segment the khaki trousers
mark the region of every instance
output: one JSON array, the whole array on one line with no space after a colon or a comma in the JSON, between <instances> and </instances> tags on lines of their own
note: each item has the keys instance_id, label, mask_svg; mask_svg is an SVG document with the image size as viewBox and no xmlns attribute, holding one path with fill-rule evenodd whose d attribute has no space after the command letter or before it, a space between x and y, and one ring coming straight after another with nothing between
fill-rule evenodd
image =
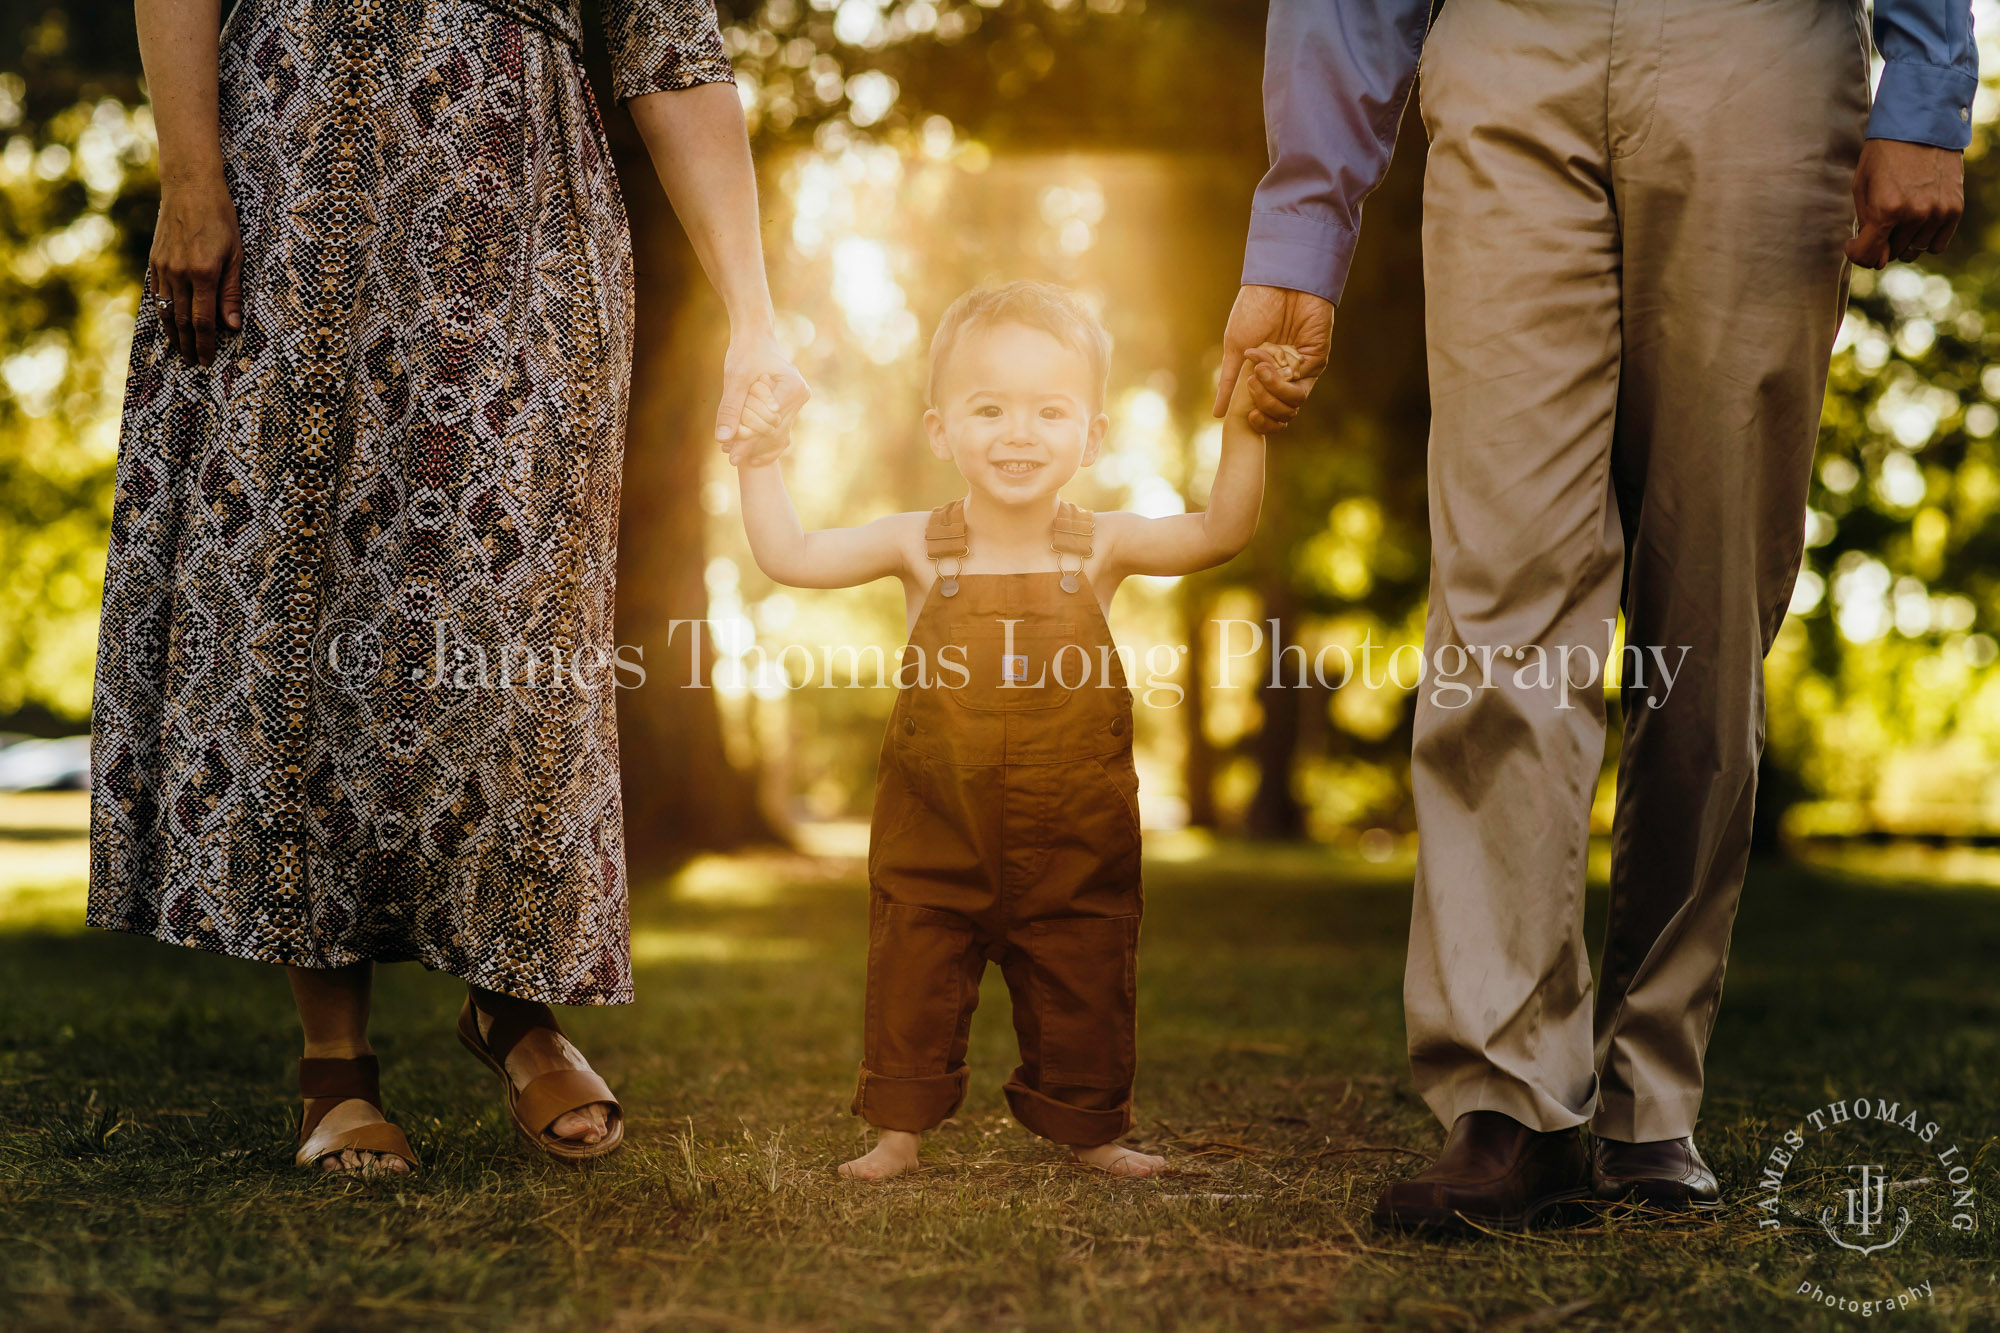
<instances>
[{"instance_id":1,"label":"khaki trousers","mask_svg":"<svg viewBox=\"0 0 2000 1333\"><path fill-rule=\"evenodd\" d=\"M1430 140L1423 235L1433 424L1428 456L1433 563L1425 652L1432 671L1416 711L1412 780L1421 842L1405 1000L1417 1088L1446 1125L1472 1109L1495 1109L1546 1132L1587 1122L1609 1139L1648 1142L1692 1133L1747 851L1756 771L1764 736L1762 662L1785 612L1800 564L1809 475L1832 342L1844 310L1852 180L1868 114L1867 36L1856 0L1448 0L1424 51L1419 100ZM1648 650L1642 681L1628 651L1607 945L1595 1008L1581 922L1590 811L1605 739L1602 679L1580 650L1604 657L1612 618L1622 606L1630 645ZM1438 686L1457 663L1464 692ZM1559 657L1577 684L1554 685Z\"/></svg>"}]
</instances>

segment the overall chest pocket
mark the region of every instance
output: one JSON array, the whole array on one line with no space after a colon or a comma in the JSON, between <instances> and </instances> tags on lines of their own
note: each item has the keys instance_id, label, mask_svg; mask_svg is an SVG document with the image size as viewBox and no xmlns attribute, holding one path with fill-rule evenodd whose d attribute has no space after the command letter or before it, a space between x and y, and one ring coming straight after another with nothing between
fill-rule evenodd
<instances>
[{"instance_id":1,"label":"overall chest pocket","mask_svg":"<svg viewBox=\"0 0 2000 1333\"><path fill-rule=\"evenodd\" d=\"M953 625L950 646L963 653L963 686L952 688L952 675L940 674L946 695L959 707L979 712L1044 710L1063 706L1075 691L1094 685L1099 658L1075 622L993 620Z\"/></svg>"}]
</instances>

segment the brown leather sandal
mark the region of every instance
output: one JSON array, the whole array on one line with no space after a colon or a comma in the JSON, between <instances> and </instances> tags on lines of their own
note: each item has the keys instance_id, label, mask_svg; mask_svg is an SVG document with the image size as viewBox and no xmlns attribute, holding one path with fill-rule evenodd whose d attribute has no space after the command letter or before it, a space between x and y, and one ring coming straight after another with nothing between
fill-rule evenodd
<instances>
[{"instance_id":1,"label":"brown leather sandal","mask_svg":"<svg viewBox=\"0 0 2000 1333\"><path fill-rule=\"evenodd\" d=\"M524 1087L518 1087L505 1066L506 1057L528 1032L542 1026L561 1035L562 1030L551 1015L547 1022L530 1022L512 1015L494 1018L484 1038L480 1035L475 1007L469 995L457 1022L460 1042L500 1077L505 1088L508 1114L518 1131L531 1144L559 1162L578 1163L605 1156L623 1145L623 1127L618 1101L604 1080L592 1070L556 1070L533 1079ZM549 1130L560 1117L595 1103L609 1103L605 1136L593 1145L554 1136Z\"/></svg>"},{"instance_id":2,"label":"brown leather sandal","mask_svg":"<svg viewBox=\"0 0 2000 1333\"><path fill-rule=\"evenodd\" d=\"M345 1131L317 1134L319 1125L332 1110L345 1101L362 1100L381 1112L378 1060L373 1054L349 1059L301 1058L298 1068L300 1092L306 1100L294 1164L302 1166L317 1165L324 1157L350 1149L396 1156L414 1168L418 1163L401 1129L385 1121L363 1125Z\"/></svg>"}]
</instances>

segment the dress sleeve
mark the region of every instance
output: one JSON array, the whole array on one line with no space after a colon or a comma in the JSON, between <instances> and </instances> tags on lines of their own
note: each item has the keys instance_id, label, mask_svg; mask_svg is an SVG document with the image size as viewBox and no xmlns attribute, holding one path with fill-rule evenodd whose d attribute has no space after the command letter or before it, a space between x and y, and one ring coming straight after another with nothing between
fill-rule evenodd
<instances>
[{"instance_id":1,"label":"dress sleeve","mask_svg":"<svg viewBox=\"0 0 2000 1333\"><path fill-rule=\"evenodd\" d=\"M614 97L619 101L656 92L680 90L701 84L733 81L734 75L719 32L714 0L602 0L602 16L612 68Z\"/></svg>"}]
</instances>

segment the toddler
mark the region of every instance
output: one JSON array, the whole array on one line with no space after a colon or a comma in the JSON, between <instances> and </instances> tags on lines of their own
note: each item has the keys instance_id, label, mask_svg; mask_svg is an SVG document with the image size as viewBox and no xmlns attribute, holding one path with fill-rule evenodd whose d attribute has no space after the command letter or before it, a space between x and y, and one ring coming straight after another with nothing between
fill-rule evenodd
<instances>
[{"instance_id":1,"label":"toddler","mask_svg":"<svg viewBox=\"0 0 2000 1333\"><path fill-rule=\"evenodd\" d=\"M1165 1160L1117 1144L1133 1125L1135 952L1141 916L1140 840L1130 692L1104 614L1124 577L1186 574L1225 562L1252 538L1263 496L1264 442L1248 425L1248 374L1285 377L1296 365L1290 348L1256 348L1230 407L1208 511L1154 519L1128 512L1091 513L1061 499L1060 489L1097 458L1109 423L1103 410L1110 336L1074 293L1048 284L1020 282L967 293L945 312L932 342L926 429L931 453L956 465L966 493L933 511L891 514L859 527L804 532L775 463L739 467L743 518L756 564L777 583L804 588L849 587L892 576L904 587L909 633L878 776L868 867L871 890L863 1059L852 1109L881 1132L873 1150L839 1168L848 1177L881 1181L916 1165L920 1136L956 1112L966 1092L969 1027L986 963L998 961L1012 997L1021 1061L1003 1090L1017 1121L1093 1166L1130 1177L1157 1173ZM777 405L760 387L747 408L753 430L770 430Z\"/></svg>"}]
</instances>

